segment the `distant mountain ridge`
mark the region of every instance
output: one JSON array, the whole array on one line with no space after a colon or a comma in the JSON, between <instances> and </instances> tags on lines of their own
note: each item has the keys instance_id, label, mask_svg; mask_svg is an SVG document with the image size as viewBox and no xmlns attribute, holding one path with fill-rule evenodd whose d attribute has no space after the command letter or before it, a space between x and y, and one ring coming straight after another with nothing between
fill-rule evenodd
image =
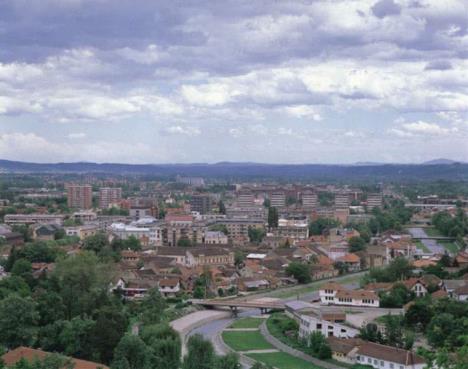
<instances>
[{"instance_id":1,"label":"distant mountain ridge","mask_svg":"<svg viewBox=\"0 0 468 369\"><path fill-rule=\"evenodd\" d=\"M437 158L439 159L435 159L421 163L424 165L449 165L459 163L461 163L450 159L441 158Z\"/></svg>"},{"instance_id":2,"label":"distant mountain ridge","mask_svg":"<svg viewBox=\"0 0 468 369\"><path fill-rule=\"evenodd\" d=\"M35 163L5 160L0 160L0 171L4 173L68 173L72 174L97 173L122 175L133 174L175 178L176 175L187 176L199 176L207 178L222 178L230 180L245 179L260 179L264 178L275 179L326 180L350 181L357 180L361 181L422 180L446 179L468 181L468 163L418 164L391 164L365 163L365 165L347 164L275 164L223 162L212 164L203 163L185 164L132 164L83 162L67 163Z\"/></svg>"}]
</instances>

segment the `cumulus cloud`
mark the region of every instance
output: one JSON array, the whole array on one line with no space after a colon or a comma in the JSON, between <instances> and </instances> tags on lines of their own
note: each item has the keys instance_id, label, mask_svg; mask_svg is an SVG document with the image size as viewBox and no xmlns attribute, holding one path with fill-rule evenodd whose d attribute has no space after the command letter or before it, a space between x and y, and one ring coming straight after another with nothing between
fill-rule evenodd
<instances>
[{"instance_id":1,"label":"cumulus cloud","mask_svg":"<svg viewBox=\"0 0 468 369\"><path fill-rule=\"evenodd\" d=\"M109 0L37 1L13 1L0 5L0 34L5 42L0 53L0 124L26 124L38 137L20 137L24 141L48 137L41 131L61 122L69 145L95 144L91 151L104 158L103 148L116 151L106 143L106 129L111 129L122 140L152 146L154 138L159 140L158 147L172 147L180 137L195 137L204 148L217 135L228 140L222 149L244 155L249 149L256 153L266 150L270 159L296 156L294 145L300 134L334 146L336 158L341 157L336 150L351 138L365 136L369 142L391 135L392 143L404 144L406 138L442 136L446 138L465 137L467 128L468 86L467 38L468 4L463 0L417 2L390 0L285 1L268 3L225 0L222 6L212 1L182 2L176 7L166 7L164 3L139 0L113 1ZM280 153L267 147L277 140L292 151ZM185 146L189 160L201 150ZM262 135L264 145L260 149L252 139ZM411 117L396 123L392 114ZM150 157L152 152L142 147L141 152ZM87 135L80 141L77 132ZM327 124L311 124L326 119ZM68 147L61 147L63 158ZM215 153L204 153L206 160ZM14 136L4 139L13 143ZM319 131L307 131L319 126ZM52 151L43 150L52 157Z\"/></svg>"}]
</instances>

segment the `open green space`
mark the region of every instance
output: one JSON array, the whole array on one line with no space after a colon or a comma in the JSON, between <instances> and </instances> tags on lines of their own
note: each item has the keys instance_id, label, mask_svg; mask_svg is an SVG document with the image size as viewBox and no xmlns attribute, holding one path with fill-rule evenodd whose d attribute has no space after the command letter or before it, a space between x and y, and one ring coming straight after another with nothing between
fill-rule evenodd
<instances>
[{"instance_id":1,"label":"open green space","mask_svg":"<svg viewBox=\"0 0 468 369\"><path fill-rule=\"evenodd\" d=\"M458 246L454 242L446 241L438 241L438 243L442 246L448 251L451 253L456 254L459 250Z\"/></svg>"},{"instance_id":2,"label":"open green space","mask_svg":"<svg viewBox=\"0 0 468 369\"><path fill-rule=\"evenodd\" d=\"M321 368L311 363L296 357L290 355L283 352L274 352L276 353L254 354L248 354L248 356L256 360L279 369L321 369Z\"/></svg>"},{"instance_id":3,"label":"open green space","mask_svg":"<svg viewBox=\"0 0 468 369\"><path fill-rule=\"evenodd\" d=\"M426 253L430 253L430 250L421 242L423 241L417 240L415 242L416 247Z\"/></svg>"},{"instance_id":4,"label":"open green space","mask_svg":"<svg viewBox=\"0 0 468 369\"><path fill-rule=\"evenodd\" d=\"M259 331L225 331L222 333L222 337L225 343L234 350L237 351L262 350L265 349L273 349L274 347L266 341Z\"/></svg>"},{"instance_id":5,"label":"open green space","mask_svg":"<svg viewBox=\"0 0 468 369\"><path fill-rule=\"evenodd\" d=\"M431 227L427 227L429 228L424 228L425 233L430 237L443 237L443 236L438 229Z\"/></svg>"},{"instance_id":6,"label":"open green space","mask_svg":"<svg viewBox=\"0 0 468 369\"><path fill-rule=\"evenodd\" d=\"M244 318L237 320L230 325L229 328L238 328L236 329L243 328L258 328L265 319L260 318L246 317L248 318Z\"/></svg>"},{"instance_id":7,"label":"open green space","mask_svg":"<svg viewBox=\"0 0 468 369\"><path fill-rule=\"evenodd\" d=\"M308 284L298 288L291 288L283 290L276 291L268 294L268 296L280 298L286 298L308 293L313 292L319 290L321 286L331 281L329 280L322 281L318 281L312 282ZM354 274L356 275L351 275L347 277L341 278L336 278L337 282L341 284L347 284L351 283L358 282L362 276L362 274Z\"/></svg>"}]
</instances>

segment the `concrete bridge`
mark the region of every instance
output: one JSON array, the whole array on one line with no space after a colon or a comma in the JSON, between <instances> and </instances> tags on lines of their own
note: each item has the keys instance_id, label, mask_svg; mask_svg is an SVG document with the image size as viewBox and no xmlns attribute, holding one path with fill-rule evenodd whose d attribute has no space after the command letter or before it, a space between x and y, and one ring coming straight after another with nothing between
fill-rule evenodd
<instances>
[{"instance_id":1,"label":"concrete bridge","mask_svg":"<svg viewBox=\"0 0 468 369\"><path fill-rule=\"evenodd\" d=\"M200 305L206 308L229 308L234 315L238 315L237 314L239 308L252 309L259 309L262 314L264 314L272 310L285 310L285 305L281 302L246 301L232 300L213 300L193 299L188 302L195 305Z\"/></svg>"}]
</instances>

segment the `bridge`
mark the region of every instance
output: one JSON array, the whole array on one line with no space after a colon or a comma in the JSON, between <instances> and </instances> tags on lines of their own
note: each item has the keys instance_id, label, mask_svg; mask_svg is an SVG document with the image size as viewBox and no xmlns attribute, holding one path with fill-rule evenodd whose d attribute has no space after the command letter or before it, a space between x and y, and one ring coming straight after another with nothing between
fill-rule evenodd
<instances>
[{"instance_id":1,"label":"bridge","mask_svg":"<svg viewBox=\"0 0 468 369\"><path fill-rule=\"evenodd\" d=\"M232 312L236 316L239 308L254 309L260 309L262 315L272 310L285 310L285 305L281 302L271 302L249 301L227 300L213 300L193 299L188 302L195 305L200 305L209 308L229 308Z\"/></svg>"},{"instance_id":2,"label":"bridge","mask_svg":"<svg viewBox=\"0 0 468 369\"><path fill-rule=\"evenodd\" d=\"M453 208L457 205L449 204L434 204L416 203L407 203L406 202L405 207L414 208L426 208L433 209L437 208L438 209L445 210L451 208Z\"/></svg>"},{"instance_id":3,"label":"bridge","mask_svg":"<svg viewBox=\"0 0 468 369\"><path fill-rule=\"evenodd\" d=\"M435 236L412 236L412 239L417 240L436 240L443 241L453 241L456 239L453 237Z\"/></svg>"}]
</instances>

